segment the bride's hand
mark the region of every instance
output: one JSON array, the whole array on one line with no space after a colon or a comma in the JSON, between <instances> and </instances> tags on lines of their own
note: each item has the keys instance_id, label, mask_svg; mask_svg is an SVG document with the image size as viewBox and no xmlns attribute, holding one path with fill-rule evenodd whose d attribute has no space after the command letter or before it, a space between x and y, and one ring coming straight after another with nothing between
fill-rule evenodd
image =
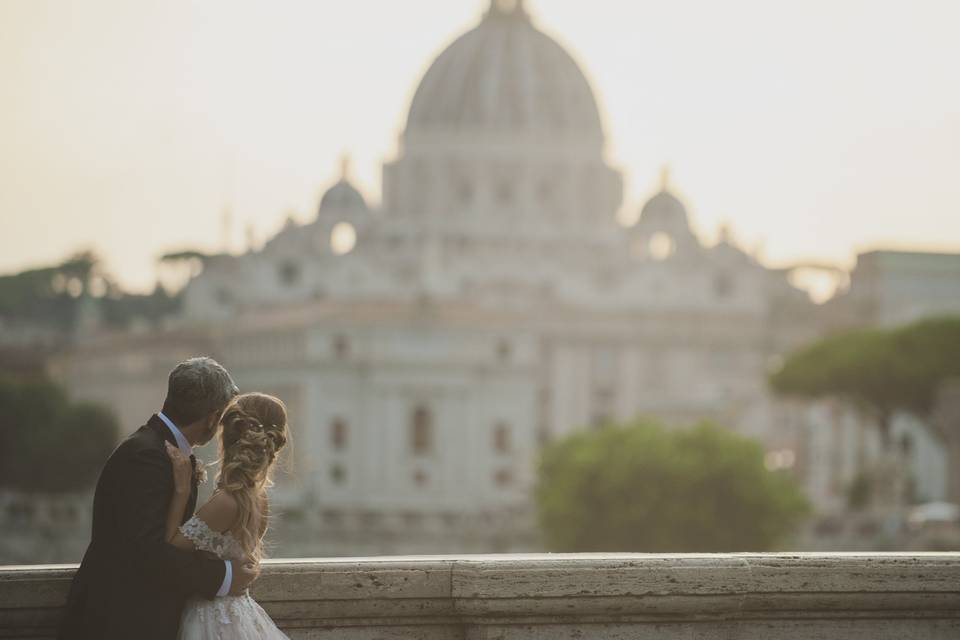
<instances>
[{"instance_id":1,"label":"bride's hand","mask_svg":"<svg viewBox=\"0 0 960 640\"><path fill-rule=\"evenodd\" d=\"M190 459L185 456L178 448L166 442L166 450L172 464L174 483L174 489L176 493L186 495L190 493L193 473L193 468Z\"/></svg>"},{"instance_id":2,"label":"bride's hand","mask_svg":"<svg viewBox=\"0 0 960 640\"><path fill-rule=\"evenodd\" d=\"M242 595L253 581L259 576L260 570L259 564L253 562L249 559L242 560L231 560L233 577L230 591L230 595L235 596Z\"/></svg>"}]
</instances>

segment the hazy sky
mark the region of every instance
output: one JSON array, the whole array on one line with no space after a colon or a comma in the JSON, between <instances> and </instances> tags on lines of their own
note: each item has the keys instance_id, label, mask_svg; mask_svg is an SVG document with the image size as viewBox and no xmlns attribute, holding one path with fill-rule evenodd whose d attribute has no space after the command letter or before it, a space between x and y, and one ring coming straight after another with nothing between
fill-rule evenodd
<instances>
[{"instance_id":1,"label":"hazy sky","mask_svg":"<svg viewBox=\"0 0 960 640\"><path fill-rule=\"evenodd\" d=\"M372 201L379 201L381 162L392 155L414 89L433 57L456 36L474 25L487 3L483 0L271 0L0 0L0 273L55 261L80 248L95 248L124 283L140 288L153 282L155 257L169 249L222 247L222 212L228 203L234 214L232 248L242 249L248 223L262 240L291 214L300 221L311 219L322 190L338 176L338 156L350 152L355 180ZM626 176L626 214L633 213L656 186L660 165L670 163L675 188L688 202L695 225L709 241L725 220L745 248L761 246L767 263L783 264L802 259L827 259L849 265L857 250L882 247L960 250L960 3L955 0L660 0L528 0L537 24L567 47L585 69L599 98L609 139L608 157Z\"/></svg>"}]
</instances>

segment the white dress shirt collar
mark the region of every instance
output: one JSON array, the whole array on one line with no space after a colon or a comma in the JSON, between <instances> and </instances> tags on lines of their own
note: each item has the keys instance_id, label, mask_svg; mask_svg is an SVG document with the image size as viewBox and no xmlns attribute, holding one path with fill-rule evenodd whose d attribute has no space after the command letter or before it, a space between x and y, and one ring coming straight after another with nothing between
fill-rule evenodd
<instances>
[{"instance_id":1,"label":"white dress shirt collar","mask_svg":"<svg viewBox=\"0 0 960 640\"><path fill-rule=\"evenodd\" d=\"M158 416L167 426L173 435L180 451L187 457L191 456L193 453L192 447L187 439L172 421L161 412L158 412Z\"/></svg>"},{"instance_id":2,"label":"white dress shirt collar","mask_svg":"<svg viewBox=\"0 0 960 640\"><path fill-rule=\"evenodd\" d=\"M156 415L167 425L175 439L179 448L184 455L188 456L192 455L192 448L190 444L182 433L170 419L161 412ZM232 584L232 565L229 560L224 560L225 568L224 578L220 587L216 595L220 597L228 595Z\"/></svg>"}]
</instances>

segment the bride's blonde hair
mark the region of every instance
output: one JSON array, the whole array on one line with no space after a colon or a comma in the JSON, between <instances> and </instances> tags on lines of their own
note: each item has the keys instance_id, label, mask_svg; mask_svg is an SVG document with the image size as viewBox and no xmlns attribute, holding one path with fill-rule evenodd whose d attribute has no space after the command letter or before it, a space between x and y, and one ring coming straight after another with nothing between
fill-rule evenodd
<instances>
[{"instance_id":1,"label":"bride's blonde hair","mask_svg":"<svg viewBox=\"0 0 960 640\"><path fill-rule=\"evenodd\" d=\"M238 540L245 551L256 561L262 557L262 538L266 528L266 513L262 512L264 490L271 485L271 472L278 454L288 441L287 414L285 404L276 397L261 393L246 393L235 398L226 409L221 420L222 426L220 445L221 466L216 479L217 489L232 494L238 505Z\"/></svg>"}]
</instances>

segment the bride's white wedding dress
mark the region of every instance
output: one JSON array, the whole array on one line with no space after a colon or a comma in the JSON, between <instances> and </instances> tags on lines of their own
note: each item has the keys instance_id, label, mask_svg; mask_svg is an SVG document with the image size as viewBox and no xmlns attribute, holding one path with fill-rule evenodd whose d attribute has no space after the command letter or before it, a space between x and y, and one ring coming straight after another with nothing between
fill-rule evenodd
<instances>
[{"instance_id":1,"label":"bride's white wedding dress","mask_svg":"<svg viewBox=\"0 0 960 640\"><path fill-rule=\"evenodd\" d=\"M288 636L279 630L267 614L247 592L240 596L225 596L212 599L192 598L187 601L183 611L178 639L185 640L289 640ZM211 530L205 522L194 516L180 527L180 532L195 545L197 549L210 552L225 560L238 560L245 557L240 543L230 532L222 533Z\"/></svg>"}]
</instances>

